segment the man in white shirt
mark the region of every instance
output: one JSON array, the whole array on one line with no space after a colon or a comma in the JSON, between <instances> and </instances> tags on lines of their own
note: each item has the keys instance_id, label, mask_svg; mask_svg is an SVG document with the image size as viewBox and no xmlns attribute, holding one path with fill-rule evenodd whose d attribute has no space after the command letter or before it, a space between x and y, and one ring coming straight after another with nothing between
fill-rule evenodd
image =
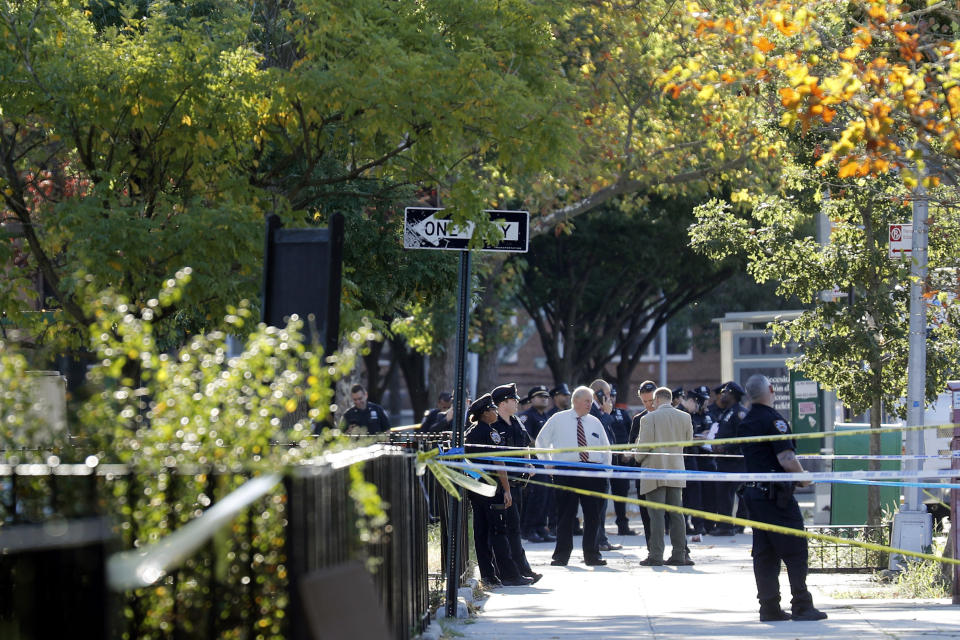
<instances>
[{"instance_id":1,"label":"man in white shirt","mask_svg":"<svg viewBox=\"0 0 960 640\"><path fill-rule=\"evenodd\" d=\"M582 447L609 447L609 441L600 420L589 414L594 394L589 387L581 386L575 389L571 398L573 408L557 412L549 418L536 438L536 449L564 449ZM551 564L555 566L567 566L573 546L573 525L579 505L583 508L584 519L582 546L584 563L589 566L602 566L607 564L600 555L598 538L601 498L579 494L569 490L558 490L557 497L559 516L556 544ZM540 456L555 462L572 463L572 468L583 469L593 464L611 464L611 451L542 453ZM600 492L605 492L607 478L554 475L554 481L558 486Z\"/></svg>"}]
</instances>

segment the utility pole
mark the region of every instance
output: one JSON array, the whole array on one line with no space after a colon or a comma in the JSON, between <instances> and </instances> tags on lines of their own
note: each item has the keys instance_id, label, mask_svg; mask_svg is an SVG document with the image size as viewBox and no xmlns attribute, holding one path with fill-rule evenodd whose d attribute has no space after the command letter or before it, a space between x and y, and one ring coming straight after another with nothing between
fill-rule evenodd
<instances>
[{"instance_id":1,"label":"utility pole","mask_svg":"<svg viewBox=\"0 0 960 640\"><path fill-rule=\"evenodd\" d=\"M924 426L926 376L926 336L927 332L926 305L923 295L927 275L928 215L928 203L922 183L916 188L913 209L909 327L908 386L907 400L908 404L907 426ZM892 547L921 552L932 544L932 520L920 498L920 489L911 487L905 490L903 507L894 515ZM924 455L923 430L912 430L905 433L905 456ZM905 471L920 470L921 462L917 460L905 460L903 466ZM902 562L902 556L890 554L889 569L899 569Z\"/></svg>"}]
</instances>

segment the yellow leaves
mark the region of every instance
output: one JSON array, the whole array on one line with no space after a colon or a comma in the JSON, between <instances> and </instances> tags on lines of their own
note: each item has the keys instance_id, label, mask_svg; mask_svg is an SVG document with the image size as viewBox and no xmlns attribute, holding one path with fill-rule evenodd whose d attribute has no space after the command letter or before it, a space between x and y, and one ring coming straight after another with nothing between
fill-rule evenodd
<instances>
[{"instance_id":1,"label":"yellow leaves","mask_svg":"<svg viewBox=\"0 0 960 640\"><path fill-rule=\"evenodd\" d=\"M131 107L130 111L133 116L139 116L141 113L141 109L139 103L133 103L135 104Z\"/></svg>"},{"instance_id":2,"label":"yellow leaves","mask_svg":"<svg viewBox=\"0 0 960 640\"><path fill-rule=\"evenodd\" d=\"M840 58L847 61L852 61L856 59L856 58L863 49L859 46L855 45L845 48L839 55Z\"/></svg>"},{"instance_id":3,"label":"yellow leaves","mask_svg":"<svg viewBox=\"0 0 960 640\"><path fill-rule=\"evenodd\" d=\"M297 410L298 404L297 399L291 398L286 401L284 407L287 413L293 413Z\"/></svg>"},{"instance_id":4,"label":"yellow leaves","mask_svg":"<svg viewBox=\"0 0 960 640\"><path fill-rule=\"evenodd\" d=\"M956 120L960 117L960 86L955 85L946 91L946 99L951 119Z\"/></svg>"},{"instance_id":5,"label":"yellow leaves","mask_svg":"<svg viewBox=\"0 0 960 640\"><path fill-rule=\"evenodd\" d=\"M714 85L706 85L698 92L697 96L698 100L705 101L709 101L713 96L715 92Z\"/></svg>"},{"instance_id":6,"label":"yellow leaves","mask_svg":"<svg viewBox=\"0 0 960 640\"><path fill-rule=\"evenodd\" d=\"M779 11L775 11L770 14L770 20L781 34L786 37L790 37L799 33L801 26L798 22L793 22L789 20Z\"/></svg>"},{"instance_id":7,"label":"yellow leaves","mask_svg":"<svg viewBox=\"0 0 960 640\"><path fill-rule=\"evenodd\" d=\"M186 114L181 118L181 123L189 127L190 126L192 125L192 120L190 116Z\"/></svg>"}]
</instances>

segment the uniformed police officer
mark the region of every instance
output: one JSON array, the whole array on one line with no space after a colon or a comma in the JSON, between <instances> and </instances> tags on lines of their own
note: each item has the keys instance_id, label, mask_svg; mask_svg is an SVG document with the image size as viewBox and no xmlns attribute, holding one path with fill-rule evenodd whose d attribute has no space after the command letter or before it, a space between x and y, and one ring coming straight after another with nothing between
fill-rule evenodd
<instances>
[{"instance_id":1,"label":"uniformed police officer","mask_svg":"<svg viewBox=\"0 0 960 640\"><path fill-rule=\"evenodd\" d=\"M729 382L724 385L717 402L721 412L718 421L717 439L736 437L737 427L748 411L739 403L745 392L737 382ZM743 473L745 468L739 445L720 445L713 445L714 453L724 454L717 457L717 470L726 473ZM716 482L716 497L717 513L721 515L733 516L737 493L741 482ZM710 535L719 536L730 536L743 532L742 528L726 524L719 524L710 531ZM737 509L737 517L746 517L747 513L741 502Z\"/></svg>"},{"instance_id":2,"label":"uniformed police officer","mask_svg":"<svg viewBox=\"0 0 960 640\"><path fill-rule=\"evenodd\" d=\"M548 514L554 497L552 488L530 482L523 491L523 511L521 515L521 535L523 539L533 543L548 542L555 542L555 537L550 534L548 528ZM549 394L546 386L540 385L531 388L527 396L531 404L530 408L518 415L518 419L524 426L531 438L535 439L547 419L546 411L549 404ZM530 478L539 482L550 483L550 476L540 473Z\"/></svg>"},{"instance_id":3,"label":"uniformed police officer","mask_svg":"<svg viewBox=\"0 0 960 640\"><path fill-rule=\"evenodd\" d=\"M547 418L560 411L569 409L571 405L571 391L566 383L561 383L550 390L549 395L554 405L547 411Z\"/></svg>"},{"instance_id":4,"label":"uniformed police officer","mask_svg":"<svg viewBox=\"0 0 960 640\"><path fill-rule=\"evenodd\" d=\"M503 447L523 449L530 447L533 442L522 423L516 417L520 399L514 382L496 387L490 392L497 409L498 418L493 427L501 433ZM535 575L527 561L522 542L520 520L523 509L522 496L526 481L526 473L509 472L509 479L513 492L513 504L506 509L505 514L508 541L510 544L513 557L523 575Z\"/></svg>"},{"instance_id":5,"label":"uniformed police officer","mask_svg":"<svg viewBox=\"0 0 960 640\"><path fill-rule=\"evenodd\" d=\"M451 431L453 422L452 393L445 391L438 395L437 407L430 410L425 414L420 427L420 432L438 432Z\"/></svg>"},{"instance_id":6,"label":"uniformed police officer","mask_svg":"<svg viewBox=\"0 0 960 640\"><path fill-rule=\"evenodd\" d=\"M806 538L754 529L752 554L755 578L757 586L761 621L799 620L812 621L825 619L827 615L814 607L811 594L807 588L808 552ZM804 527L803 519L797 502L793 495L793 484L785 482L768 483L747 483L742 492L752 518L759 521L800 530ZM737 436L744 437L774 435L791 433L788 423L773 407L775 394L772 385L767 377L758 374L750 377L745 385L752 404L750 410L740 423ZM804 469L796 458L794 440L769 441L741 444L747 471L753 473L802 473ZM779 577L781 560L786 565L792 596L792 614L781 610ZM807 486L810 482L798 482L798 486Z\"/></svg>"},{"instance_id":7,"label":"uniformed police officer","mask_svg":"<svg viewBox=\"0 0 960 640\"><path fill-rule=\"evenodd\" d=\"M505 471L497 471L498 486L496 494L491 498L469 491L469 497L473 513L473 529L477 561L482 580L486 586L519 586L533 584L539 578L525 577L513 556L512 547L507 536L506 512L514 503L508 476ZM470 405L469 416L474 423L465 435L465 452L470 453L491 452L504 443L504 437L495 427L498 417L495 405L490 394L485 394Z\"/></svg>"},{"instance_id":8,"label":"uniformed police officer","mask_svg":"<svg viewBox=\"0 0 960 640\"><path fill-rule=\"evenodd\" d=\"M610 390L613 407L610 415L613 420L612 429L616 444L624 444L629 442L629 435L631 427L631 417L626 408L617 405L617 387L611 383ZM621 501L615 501L614 505L618 535L636 535L636 532L629 527L629 521L626 514L626 503ZM630 484L629 480L619 478L614 475L610 480L611 494L626 497L629 492ZM614 465L623 465L623 460L620 454L613 454Z\"/></svg>"},{"instance_id":9,"label":"uniformed police officer","mask_svg":"<svg viewBox=\"0 0 960 640\"><path fill-rule=\"evenodd\" d=\"M705 406L709 398L709 389L705 385L686 390L680 406L690 414L693 427L693 439L704 443L684 448L684 453L694 454L684 458L686 470L711 472L717 470L715 460L708 455L711 451L710 445L706 443L714 424L711 417L705 412ZM716 513L715 482L692 481L688 481L682 498L684 507ZM713 526L713 522L699 517L692 517L687 532L695 542Z\"/></svg>"},{"instance_id":10,"label":"uniformed police officer","mask_svg":"<svg viewBox=\"0 0 960 640\"><path fill-rule=\"evenodd\" d=\"M365 428L368 434L382 433L390 430L391 426L389 418L382 407L369 401L367 391L363 385L356 384L351 387L351 398L354 406L345 412L341 420L341 428L358 427Z\"/></svg>"}]
</instances>

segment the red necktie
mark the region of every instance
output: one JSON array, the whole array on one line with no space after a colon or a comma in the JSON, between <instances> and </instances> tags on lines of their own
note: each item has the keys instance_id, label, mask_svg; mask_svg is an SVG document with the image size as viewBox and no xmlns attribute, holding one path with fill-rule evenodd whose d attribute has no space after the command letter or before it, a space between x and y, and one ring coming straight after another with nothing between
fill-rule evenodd
<instances>
[{"instance_id":1,"label":"red necktie","mask_svg":"<svg viewBox=\"0 0 960 640\"><path fill-rule=\"evenodd\" d=\"M584 430L582 423L582 418L578 416L577 419L577 439L578 447L586 447L587 443ZM589 453L585 451L579 451L580 462L589 462Z\"/></svg>"}]
</instances>

